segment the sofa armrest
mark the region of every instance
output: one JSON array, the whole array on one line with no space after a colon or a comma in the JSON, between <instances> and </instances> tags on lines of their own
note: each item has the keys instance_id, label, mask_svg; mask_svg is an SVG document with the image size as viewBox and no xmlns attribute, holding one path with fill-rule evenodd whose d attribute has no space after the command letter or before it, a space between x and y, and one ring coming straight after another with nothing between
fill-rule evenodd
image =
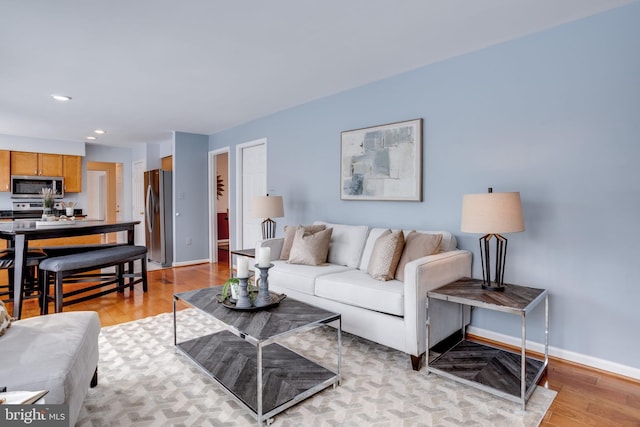
<instances>
[{"instance_id":1,"label":"sofa armrest","mask_svg":"<svg viewBox=\"0 0 640 427\"><path fill-rule=\"evenodd\" d=\"M404 305L406 344L409 353L417 356L425 352L427 348L426 326L427 292L463 277L470 277L472 256L471 252L464 250L453 250L421 258L407 263L405 267L404 298Z\"/></svg>"},{"instance_id":2,"label":"sofa armrest","mask_svg":"<svg viewBox=\"0 0 640 427\"><path fill-rule=\"evenodd\" d=\"M267 247L271 248L271 261L280 259L280 254L281 254L284 241L284 238L274 238L258 241L257 247Z\"/></svg>"}]
</instances>

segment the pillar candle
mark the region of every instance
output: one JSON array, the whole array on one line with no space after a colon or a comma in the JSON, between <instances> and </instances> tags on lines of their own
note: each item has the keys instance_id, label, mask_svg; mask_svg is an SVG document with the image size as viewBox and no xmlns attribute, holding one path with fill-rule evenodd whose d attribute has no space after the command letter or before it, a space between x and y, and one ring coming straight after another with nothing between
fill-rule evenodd
<instances>
[{"instance_id":1,"label":"pillar candle","mask_svg":"<svg viewBox=\"0 0 640 427\"><path fill-rule=\"evenodd\" d=\"M245 278L249 277L248 270L248 259L245 257L240 257L238 258L237 269L237 277L240 278Z\"/></svg>"},{"instance_id":2,"label":"pillar candle","mask_svg":"<svg viewBox=\"0 0 640 427\"><path fill-rule=\"evenodd\" d=\"M271 253L270 247L261 247L259 248L258 257L258 263L259 267L269 267L270 263L270 259Z\"/></svg>"}]
</instances>

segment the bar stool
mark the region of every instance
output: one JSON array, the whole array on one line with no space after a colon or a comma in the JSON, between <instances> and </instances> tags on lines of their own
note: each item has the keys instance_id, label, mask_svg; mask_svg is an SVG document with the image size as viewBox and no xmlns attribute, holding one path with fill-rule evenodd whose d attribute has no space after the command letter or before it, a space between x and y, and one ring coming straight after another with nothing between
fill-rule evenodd
<instances>
[{"instance_id":1,"label":"bar stool","mask_svg":"<svg viewBox=\"0 0 640 427\"><path fill-rule=\"evenodd\" d=\"M36 270L40 262L48 256L41 248L33 248L28 250L26 261L26 267L21 291L22 297L20 303L26 298L32 298L37 297L39 300L39 305L42 313L43 300L42 302L42 290L37 288ZM15 253L13 248L0 249L0 269L4 269L8 270L8 283L5 285L0 285L0 299L5 302L14 302L14 277ZM37 291L37 296L31 295ZM14 313L16 312L14 306Z\"/></svg>"}]
</instances>

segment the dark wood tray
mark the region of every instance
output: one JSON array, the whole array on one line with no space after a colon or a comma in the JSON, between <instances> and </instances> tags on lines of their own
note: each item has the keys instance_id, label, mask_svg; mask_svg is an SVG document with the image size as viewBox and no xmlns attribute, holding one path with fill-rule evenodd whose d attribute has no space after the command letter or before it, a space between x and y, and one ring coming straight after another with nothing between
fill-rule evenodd
<instances>
[{"instance_id":1,"label":"dark wood tray","mask_svg":"<svg viewBox=\"0 0 640 427\"><path fill-rule=\"evenodd\" d=\"M278 294L274 292L268 291L271 297L272 303L267 305L258 307L254 306L244 308L240 308L236 307L236 301L231 299L231 297L227 297L226 299L222 300L222 295L217 293L216 297L218 303L223 304L227 308L234 310L241 311L246 311L250 312L263 310L277 306L280 302L286 298L286 294ZM258 291L254 291L253 293L257 298Z\"/></svg>"}]
</instances>

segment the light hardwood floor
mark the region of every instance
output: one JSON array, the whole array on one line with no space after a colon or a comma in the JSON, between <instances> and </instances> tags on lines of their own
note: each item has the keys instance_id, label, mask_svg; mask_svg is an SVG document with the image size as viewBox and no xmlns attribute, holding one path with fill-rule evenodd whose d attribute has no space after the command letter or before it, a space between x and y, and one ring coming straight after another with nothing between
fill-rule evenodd
<instances>
[{"instance_id":1,"label":"light hardwood floor","mask_svg":"<svg viewBox=\"0 0 640 427\"><path fill-rule=\"evenodd\" d=\"M558 393L541 426L640 426L640 382L551 358L548 371L541 383ZM149 281L149 292L144 294L140 288L120 294L115 293L81 303L65 307L65 311L92 310L99 312L102 326L109 326L172 311L173 297L174 293L223 283L229 275L228 263L202 264L193 266L150 271L148 275ZM23 309L24 317L31 317L40 314L36 300L27 300Z\"/></svg>"}]
</instances>

